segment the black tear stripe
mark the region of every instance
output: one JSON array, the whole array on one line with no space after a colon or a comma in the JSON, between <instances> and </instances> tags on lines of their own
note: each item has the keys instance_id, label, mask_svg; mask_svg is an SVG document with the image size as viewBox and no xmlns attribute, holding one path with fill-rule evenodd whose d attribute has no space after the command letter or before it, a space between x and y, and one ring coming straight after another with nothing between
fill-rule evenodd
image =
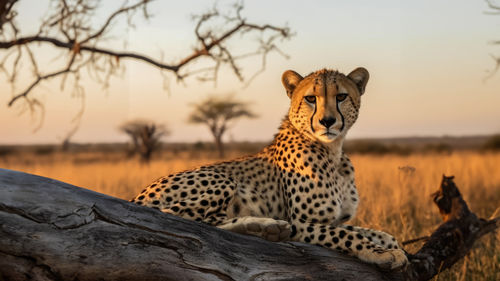
<instances>
[{"instance_id":1,"label":"black tear stripe","mask_svg":"<svg viewBox=\"0 0 500 281\"><path fill-rule=\"evenodd\" d=\"M337 106L337 111L338 111L341 117L342 127L341 125L340 132L344 129L344 117L341 111L340 110L339 105L341 103L337 101L336 106L337 104L336 108Z\"/></svg>"},{"instance_id":2,"label":"black tear stripe","mask_svg":"<svg viewBox=\"0 0 500 281\"><path fill-rule=\"evenodd\" d=\"M311 130L314 134L315 131L313 127L313 119L316 112L317 104L315 104L314 107L314 111L310 119L310 124Z\"/></svg>"}]
</instances>

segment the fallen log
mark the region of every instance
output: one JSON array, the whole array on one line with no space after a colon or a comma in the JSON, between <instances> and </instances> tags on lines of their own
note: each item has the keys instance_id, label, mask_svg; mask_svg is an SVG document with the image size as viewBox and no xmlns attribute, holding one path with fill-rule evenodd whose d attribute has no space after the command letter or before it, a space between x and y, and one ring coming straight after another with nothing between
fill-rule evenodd
<instances>
[{"instance_id":1,"label":"fallen log","mask_svg":"<svg viewBox=\"0 0 500 281\"><path fill-rule=\"evenodd\" d=\"M102 194L51 179L14 171L0 169L0 280L225 280L428 280L440 270L450 266L462 257L477 239L498 227L498 218L490 221L479 219L469 211L459 193L445 192L435 196L435 200L446 215L446 222L435 231L427 243L414 255L409 256L411 264L402 272L385 272L351 257L313 245L293 242L275 243L258 238L229 232L204 224L186 220ZM442 181L449 185L452 179Z\"/></svg>"}]
</instances>

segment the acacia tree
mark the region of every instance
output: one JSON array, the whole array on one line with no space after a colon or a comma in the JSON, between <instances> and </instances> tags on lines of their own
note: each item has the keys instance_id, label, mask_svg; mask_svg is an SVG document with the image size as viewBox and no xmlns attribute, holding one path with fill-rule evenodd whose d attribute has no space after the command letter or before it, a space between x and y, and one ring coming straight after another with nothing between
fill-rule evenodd
<instances>
[{"instance_id":1,"label":"acacia tree","mask_svg":"<svg viewBox=\"0 0 500 281\"><path fill-rule=\"evenodd\" d=\"M195 107L189 116L188 121L189 123L205 124L209 129L214 138L214 142L220 157L224 157L224 145L222 139L223 136L232 121L245 117L250 118L255 118L256 116L248 107L248 103L236 100L233 95L224 97L216 96L211 96L200 102L192 105Z\"/></svg>"},{"instance_id":2,"label":"acacia tree","mask_svg":"<svg viewBox=\"0 0 500 281\"><path fill-rule=\"evenodd\" d=\"M149 163L153 152L159 148L160 141L162 137L169 135L169 132L165 125L156 124L152 121L140 120L135 120L124 123L120 128L120 130L128 135L131 139L133 148L132 149L132 153L136 153L140 155L141 160L146 163Z\"/></svg>"},{"instance_id":3,"label":"acacia tree","mask_svg":"<svg viewBox=\"0 0 500 281\"><path fill-rule=\"evenodd\" d=\"M230 12L224 13L215 8L193 18L195 22L194 33L195 45L191 52L171 63L160 55L156 57L117 47L116 40L111 40L115 28L120 21L125 21L129 27L133 27L137 17L150 18L150 8L152 0L122 0L120 6L106 15L102 16L106 9L102 9L102 0L51 0L50 5L36 32L27 33L16 19L24 12L18 9L19 3L26 0L0 0L0 50L4 50L0 56L0 72L6 76L13 89L13 94L8 103L9 107L20 102L31 112L41 112L43 118L43 104L36 96L35 89L47 80L60 79L62 89L68 82L72 84L73 96L85 98L85 86L79 82L84 70L88 71L90 77L104 86L108 86L110 77L124 73L124 64L119 62L125 59L142 62L158 68L167 81L172 75L179 81L183 81L188 77L194 76L204 81L216 81L218 72L221 66L228 66L240 81L245 81L239 61L250 56L262 56L262 69L256 72L264 70L267 55L272 52L283 54L275 44L280 40L290 38L291 32L287 26L280 27L269 24L260 24L249 21L242 15L243 4L235 4ZM234 37L242 40L247 37L258 35L253 51L246 53L237 53L230 47ZM45 55L43 47L61 51L50 65L44 64ZM30 79L18 79L20 74L28 75ZM78 121L84 109L83 105L76 118ZM204 64L194 64L202 58ZM105 4L115 4L120 2L114 1Z\"/></svg>"}]
</instances>

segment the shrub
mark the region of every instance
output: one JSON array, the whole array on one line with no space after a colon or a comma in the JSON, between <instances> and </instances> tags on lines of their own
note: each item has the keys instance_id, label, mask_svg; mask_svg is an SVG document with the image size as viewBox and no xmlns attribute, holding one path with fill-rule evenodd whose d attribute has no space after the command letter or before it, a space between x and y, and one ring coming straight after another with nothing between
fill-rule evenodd
<instances>
[{"instance_id":1,"label":"shrub","mask_svg":"<svg viewBox=\"0 0 500 281\"><path fill-rule=\"evenodd\" d=\"M496 134L498 135L493 135L493 136L487 139L483 146L484 149L487 150L500 150L500 134Z\"/></svg>"}]
</instances>

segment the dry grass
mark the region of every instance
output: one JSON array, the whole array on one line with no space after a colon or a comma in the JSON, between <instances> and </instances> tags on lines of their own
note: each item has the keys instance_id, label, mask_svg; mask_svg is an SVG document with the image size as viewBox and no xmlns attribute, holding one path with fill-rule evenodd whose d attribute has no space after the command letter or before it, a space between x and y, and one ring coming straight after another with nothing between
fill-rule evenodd
<instances>
[{"instance_id":1,"label":"dry grass","mask_svg":"<svg viewBox=\"0 0 500 281\"><path fill-rule=\"evenodd\" d=\"M482 217L489 217L500 205L500 153L457 152L449 154L415 154L406 156L390 155L352 155L351 159L356 167L357 184L361 198L361 203L357 216L353 224L376 228L392 233L401 241L430 234L440 222L440 218L430 199L430 194L438 188L442 175L455 175L455 180L472 210ZM160 159L153 160L150 165L142 165L135 159L127 159L120 154L86 153L71 154L53 153L45 155L36 155L32 153L22 153L0 157L0 167L27 172L53 178L100 192L125 199L130 199L152 180L163 175L195 167L202 164L216 161L212 154L201 152L164 153ZM481 240L473 251L463 261L456 264L452 270L441 273L437 280L500 280L500 247L497 243L500 236L489 235ZM422 244L417 243L406 248L412 252ZM235 151L228 158L239 156Z\"/></svg>"}]
</instances>

